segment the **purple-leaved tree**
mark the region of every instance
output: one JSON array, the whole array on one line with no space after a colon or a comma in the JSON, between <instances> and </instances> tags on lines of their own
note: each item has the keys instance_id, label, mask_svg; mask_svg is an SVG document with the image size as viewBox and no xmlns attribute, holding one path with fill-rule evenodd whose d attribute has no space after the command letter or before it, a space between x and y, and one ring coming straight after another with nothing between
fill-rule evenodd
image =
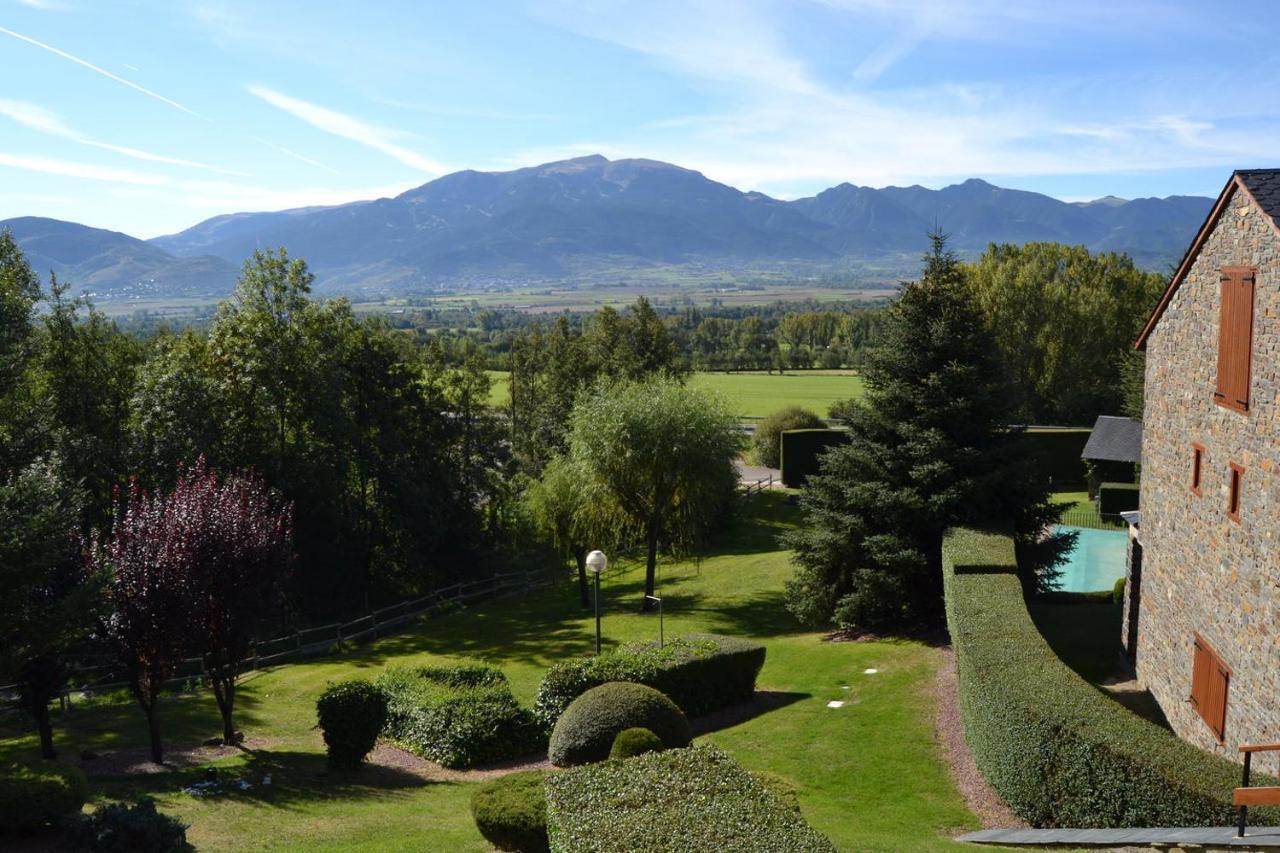
<instances>
[{"instance_id":1,"label":"purple-leaved tree","mask_svg":"<svg viewBox=\"0 0 1280 853\"><path fill-rule=\"evenodd\" d=\"M117 495L112 534L96 554L112 578L108 584L110 612L104 630L127 672L132 690L147 717L153 762L161 763L163 756L157 707L161 689L189 652L203 656L222 717L226 740L235 742L233 715L236 681L260 620L278 605L282 583L292 561L292 510L273 501L261 479L251 472L236 472L222 481L201 457L193 467L180 467L176 484L168 495L151 495L133 482L125 496Z\"/></svg>"}]
</instances>

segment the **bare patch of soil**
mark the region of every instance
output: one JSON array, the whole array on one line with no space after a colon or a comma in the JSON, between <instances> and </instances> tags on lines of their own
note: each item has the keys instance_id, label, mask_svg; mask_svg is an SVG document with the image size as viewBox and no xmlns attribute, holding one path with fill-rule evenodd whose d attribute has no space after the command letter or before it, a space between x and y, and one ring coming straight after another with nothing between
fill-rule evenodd
<instances>
[{"instance_id":1,"label":"bare patch of soil","mask_svg":"<svg viewBox=\"0 0 1280 853\"><path fill-rule=\"evenodd\" d=\"M97 753L84 753L74 756L65 753L59 758L65 763L80 767L89 776L119 776L155 774L198 766L247 751L253 752L270 748L275 742L271 739L250 737L237 746L165 746L163 765L151 762L150 751L147 747L101 751Z\"/></svg>"},{"instance_id":2,"label":"bare patch of soil","mask_svg":"<svg viewBox=\"0 0 1280 853\"><path fill-rule=\"evenodd\" d=\"M937 736L950 772L968 807L978 818L983 828L1011 828L1028 826L1007 805L978 769L965 739L960 713L957 676L954 651L948 646L942 646L943 661L938 670L934 685L936 714L935 725Z\"/></svg>"},{"instance_id":3,"label":"bare patch of soil","mask_svg":"<svg viewBox=\"0 0 1280 853\"><path fill-rule=\"evenodd\" d=\"M463 770L449 769L387 742L380 742L367 759L367 763L375 767L385 767L412 774L428 781L481 781L520 771L540 769L550 770L554 768L544 754L537 754L484 766Z\"/></svg>"}]
</instances>

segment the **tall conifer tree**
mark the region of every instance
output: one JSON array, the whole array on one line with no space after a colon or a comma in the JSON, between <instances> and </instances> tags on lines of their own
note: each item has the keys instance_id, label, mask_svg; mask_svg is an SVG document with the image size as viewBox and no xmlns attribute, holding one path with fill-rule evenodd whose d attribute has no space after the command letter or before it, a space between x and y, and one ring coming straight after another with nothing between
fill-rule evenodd
<instances>
[{"instance_id":1,"label":"tall conifer tree","mask_svg":"<svg viewBox=\"0 0 1280 853\"><path fill-rule=\"evenodd\" d=\"M934 233L921 280L905 285L887 320L881 344L869 358L865 371L866 399L846 409L851 441L826 453L820 473L809 480L801 501L809 523L790 537L799 570L788 586L788 608L804 622L871 629L940 625L943 616L941 550L944 533L950 525L1003 519L1017 527L1020 540L1040 541L1044 521L1055 514L1044 489L1036 484L1017 431L1009 427L1015 404L977 310L964 284L962 265L946 247L944 235ZM1027 566L1034 585L1052 581L1043 568L1056 562L1060 542L1051 547L1023 548L1036 564Z\"/></svg>"}]
</instances>

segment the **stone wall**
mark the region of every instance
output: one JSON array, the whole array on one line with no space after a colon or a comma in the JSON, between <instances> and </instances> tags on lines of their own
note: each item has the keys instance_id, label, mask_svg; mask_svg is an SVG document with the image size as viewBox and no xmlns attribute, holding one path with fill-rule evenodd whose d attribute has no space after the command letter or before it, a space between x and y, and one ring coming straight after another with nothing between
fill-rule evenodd
<instances>
[{"instance_id":1,"label":"stone wall","mask_svg":"<svg viewBox=\"0 0 1280 853\"><path fill-rule=\"evenodd\" d=\"M1264 213L1237 189L1148 340L1141 501L1141 539L1144 551L1137 653L1137 676L1150 688L1177 734L1198 745L1236 760L1240 743L1280 741L1280 236ZM1220 295L1219 268L1234 265L1256 266L1250 412L1241 414L1214 404ZM1189 703L1194 633L1198 631L1231 669L1224 742L1220 745ZM1227 519L1230 463L1244 464L1241 524ZM1191 493L1192 443L1204 444L1201 496Z\"/></svg>"}]
</instances>

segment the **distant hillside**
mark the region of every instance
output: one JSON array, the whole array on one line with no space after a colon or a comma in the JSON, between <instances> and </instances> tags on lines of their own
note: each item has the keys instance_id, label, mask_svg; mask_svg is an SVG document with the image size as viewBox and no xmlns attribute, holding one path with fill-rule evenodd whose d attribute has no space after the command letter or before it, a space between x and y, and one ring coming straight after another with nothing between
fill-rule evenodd
<instances>
[{"instance_id":1,"label":"distant hillside","mask_svg":"<svg viewBox=\"0 0 1280 853\"><path fill-rule=\"evenodd\" d=\"M882 277L914 273L929 230L940 226L960 253L974 256L990 242L1058 241L1129 253L1144 267L1163 270L1182 253L1210 208L1210 198L1186 197L1129 201L1110 197L1087 203L1068 203L1035 193L1000 188L976 179L935 191L917 186L874 189L842 183L813 197L784 202L756 192L745 193L687 169L653 160L611 160L595 155L507 172L464 171L444 176L398 196L331 207L219 216L149 243L156 256L146 256L131 237L86 228L83 238L67 233L51 240L64 258L77 257L72 276L78 284L146 275L156 281L216 282L229 265L236 268L255 248L282 246L308 261L322 289L331 292L377 291L393 292L504 281L554 280L622 275L626 270L684 265L740 271L783 270L806 274L875 269ZM197 269L171 265L180 258L199 262ZM110 234L115 239L98 254L90 251ZM150 264L163 266L163 274L150 272Z\"/></svg>"},{"instance_id":2,"label":"distant hillside","mask_svg":"<svg viewBox=\"0 0 1280 853\"><path fill-rule=\"evenodd\" d=\"M77 294L84 292L125 296L221 295L229 292L234 284L239 267L221 258L205 255L178 257L152 244L121 233L48 218L22 217L0 221L0 230L9 229L34 269L46 282L51 270Z\"/></svg>"}]
</instances>

